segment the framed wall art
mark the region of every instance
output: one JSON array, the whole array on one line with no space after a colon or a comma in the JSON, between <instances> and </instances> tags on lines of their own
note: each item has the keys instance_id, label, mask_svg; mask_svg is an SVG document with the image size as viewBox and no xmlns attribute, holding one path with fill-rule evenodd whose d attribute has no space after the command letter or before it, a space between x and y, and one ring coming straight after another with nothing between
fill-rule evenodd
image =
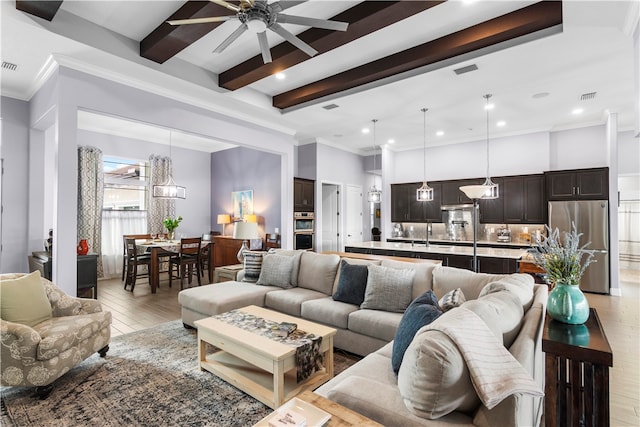
<instances>
[{"instance_id":1,"label":"framed wall art","mask_svg":"<svg viewBox=\"0 0 640 427\"><path fill-rule=\"evenodd\" d=\"M245 190L243 191L238 191L232 192L233 220L234 221L242 221L245 215L253 214L253 190Z\"/></svg>"}]
</instances>

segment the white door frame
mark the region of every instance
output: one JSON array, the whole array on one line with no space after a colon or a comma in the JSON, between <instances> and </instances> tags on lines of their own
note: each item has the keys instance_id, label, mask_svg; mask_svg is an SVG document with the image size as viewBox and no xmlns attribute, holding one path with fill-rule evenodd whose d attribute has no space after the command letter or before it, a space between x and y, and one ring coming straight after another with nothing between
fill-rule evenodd
<instances>
[{"instance_id":1,"label":"white door frame","mask_svg":"<svg viewBox=\"0 0 640 427\"><path fill-rule=\"evenodd\" d=\"M336 228L337 236L335 240L336 246L336 250L341 250L342 246L342 232L343 228L342 223L342 214L341 214L343 203L342 196L343 198L343 191L341 183L326 181L320 181L320 194L318 206L316 211L320 216L321 220L316 222L316 245L320 251L326 250L322 245L322 241L323 231L325 226L332 218L325 218L323 202L325 185L328 186L336 187L338 193L337 208L337 221Z\"/></svg>"}]
</instances>

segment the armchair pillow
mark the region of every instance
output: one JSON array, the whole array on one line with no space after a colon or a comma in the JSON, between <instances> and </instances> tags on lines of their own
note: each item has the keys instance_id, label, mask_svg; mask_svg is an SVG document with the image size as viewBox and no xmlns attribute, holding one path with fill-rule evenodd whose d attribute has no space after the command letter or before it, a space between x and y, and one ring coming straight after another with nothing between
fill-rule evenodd
<instances>
[{"instance_id":1,"label":"armchair pillow","mask_svg":"<svg viewBox=\"0 0 640 427\"><path fill-rule=\"evenodd\" d=\"M332 296L334 300L356 305L361 305L364 300L364 296L367 283L368 270L366 265L349 264L346 260L341 260L340 273L337 289Z\"/></svg>"},{"instance_id":2,"label":"armchair pillow","mask_svg":"<svg viewBox=\"0 0 640 427\"><path fill-rule=\"evenodd\" d=\"M367 309L380 310L392 312L404 312L411 302L412 296L412 284L415 274L415 270L389 268L375 265L368 265L368 275L364 301L361 305L361 309Z\"/></svg>"},{"instance_id":3,"label":"armchair pillow","mask_svg":"<svg viewBox=\"0 0 640 427\"><path fill-rule=\"evenodd\" d=\"M52 309L44 287L39 270L32 273L15 279L5 279L0 282L0 292L2 296L0 300L0 318L11 322L23 324L32 327L52 317Z\"/></svg>"}]
</instances>

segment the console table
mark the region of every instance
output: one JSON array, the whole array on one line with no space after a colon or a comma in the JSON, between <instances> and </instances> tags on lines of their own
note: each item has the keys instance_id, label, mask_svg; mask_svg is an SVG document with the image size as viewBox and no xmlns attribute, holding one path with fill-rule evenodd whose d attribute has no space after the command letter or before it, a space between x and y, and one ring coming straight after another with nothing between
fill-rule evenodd
<instances>
[{"instance_id":1,"label":"console table","mask_svg":"<svg viewBox=\"0 0 640 427\"><path fill-rule=\"evenodd\" d=\"M81 291L90 290L92 298L97 299L97 287L98 283L97 276L97 259L98 255L94 253L90 253L85 255L77 255L77 293L80 297ZM52 257L50 253L43 251L35 251L28 257L30 273L38 269L43 277L51 281L52 274L51 269L52 261Z\"/></svg>"},{"instance_id":2,"label":"console table","mask_svg":"<svg viewBox=\"0 0 640 427\"><path fill-rule=\"evenodd\" d=\"M613 354L595 309L591 308L588 320L582 325L568 325L546 317L542 340L542 349L545 354L545 425L549 427L562 426L606 427L610 425L609 384L609 367L613 366Z\"/></svg>"}]
</instances>

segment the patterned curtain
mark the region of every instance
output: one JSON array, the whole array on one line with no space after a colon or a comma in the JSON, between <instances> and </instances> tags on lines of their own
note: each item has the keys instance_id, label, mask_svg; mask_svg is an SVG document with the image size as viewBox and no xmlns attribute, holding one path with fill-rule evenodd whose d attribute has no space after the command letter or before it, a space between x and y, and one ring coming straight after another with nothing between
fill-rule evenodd
<instances>
[{"instance_id":1,"label":"patterned curtain","mask_svg":"<svg viewBox=\"0 0 640 427\"><path fill-rule=\"evenodd\" d=\"M102 166L102 152L98 148L87 146L78 146L78 191L77 236L78 240L82 239L86 239L88 243L90 252L98 254L97 264L98 272L98 277L103 277L103 271L101 255L101 236L103 197L103 187L104 187Z\"/></svg>"},{"instance_id":2,"label":"patterned curtain","mask_svg":"<svg viewBox=\"0 0 640 427\"><path fill-rule=\"evenodd\" d=\"M152 155L149 157L150 171L150 178L148 196L147 225L148 229L147 233L162 233L166 232L162 221L169 216L175 218L175 200L169 199L153 198L153 185L158 185L164 183L172 173L172 167L171 158Z\"/></svg>"}]
</instances>

